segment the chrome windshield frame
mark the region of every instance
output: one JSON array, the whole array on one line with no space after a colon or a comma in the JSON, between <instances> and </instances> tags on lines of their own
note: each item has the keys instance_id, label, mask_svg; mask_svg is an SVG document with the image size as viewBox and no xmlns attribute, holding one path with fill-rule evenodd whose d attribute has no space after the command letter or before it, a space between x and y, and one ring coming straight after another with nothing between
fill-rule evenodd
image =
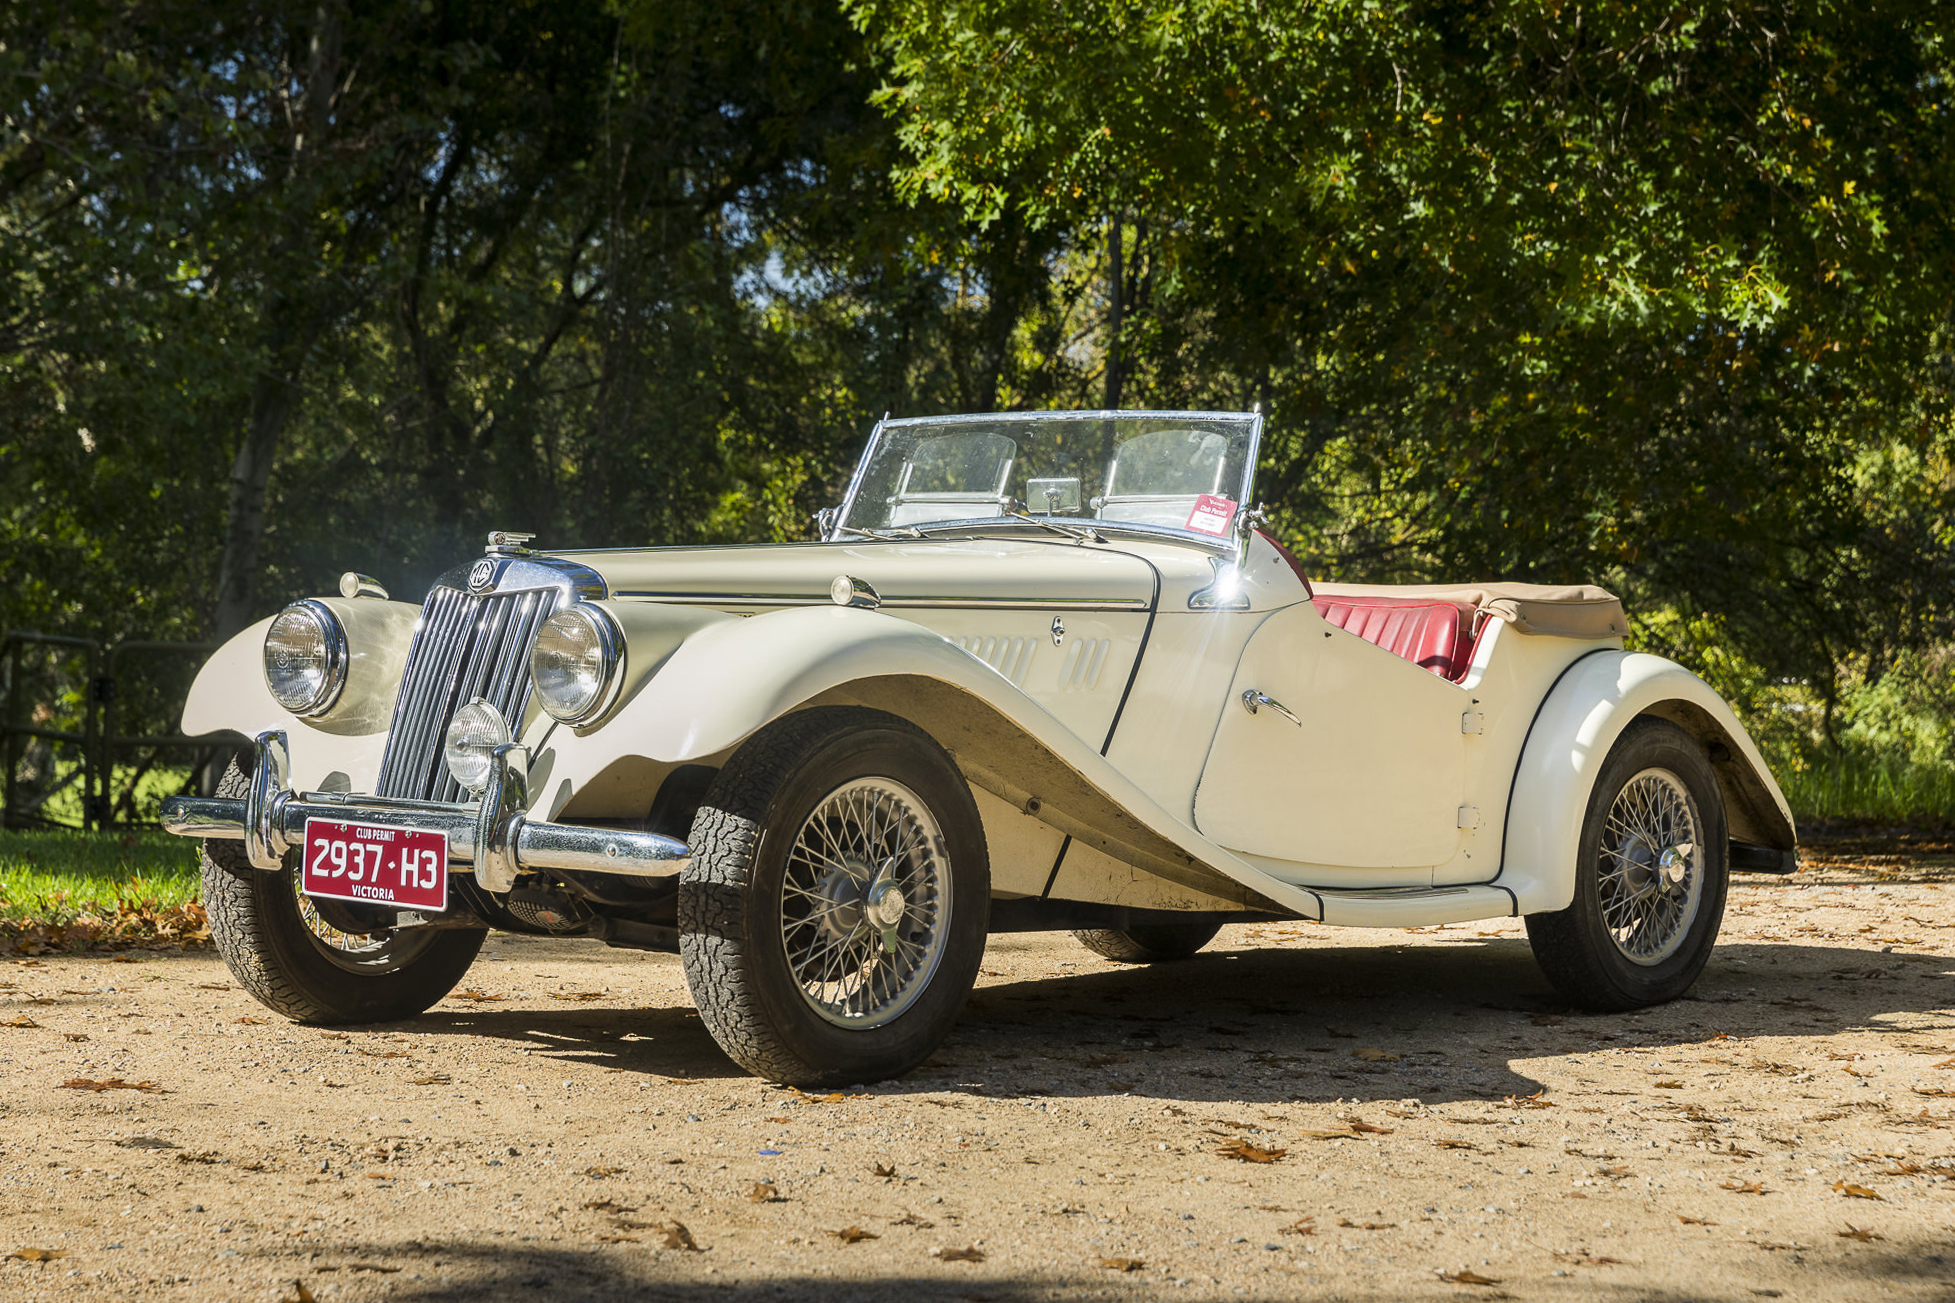
<instances>
[{"instance_id":1,"label":"chrome windshield frame","mask_svg":"<svg viewBox=\"0 0 1955 1303\"><path fill-rule=\"evenodd\" d=\"M1237 519L1254 507L1251 496L1259 458L1263 419L1260 411L1244 412L1155 409L1103 410L1046 410L882 419L877 422L856 465L846 493L832 526L820 536L828 543L850 531L866 532L863 527L848 524L868 469L886 430L966 424L1011 424L1066 420L1150 419L1233 420L1249 422L1249 441L1237 503ZM1129 533L1234 551L1234 525L1228 535L1219 537L1167 526L1106 520L1085 516L1052 516L1052 520L1112 532ZM914 527L923 534L946 530L1027 528L1026 522L1011 517L990 516L927 522Z\"/></svg>"}]
</instances>

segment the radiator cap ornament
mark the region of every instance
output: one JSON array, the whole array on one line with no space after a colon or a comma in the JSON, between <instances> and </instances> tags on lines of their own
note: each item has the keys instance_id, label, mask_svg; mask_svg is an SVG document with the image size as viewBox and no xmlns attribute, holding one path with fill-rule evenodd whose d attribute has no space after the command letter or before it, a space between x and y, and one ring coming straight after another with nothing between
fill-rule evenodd
<instances>
[{"instance_id":1,"label":"radiator cap ornament","mask_svg":"<svg viewBox=\"0 0 1955 1303\"><path fill-rule=\"evenodd\" d=\"M516 556L527 555L530 550L525 545L537 535L533 533L510 531L491 531L488 535L488 542L485 551L489 556Z\"/></svg>"}]
</instances>

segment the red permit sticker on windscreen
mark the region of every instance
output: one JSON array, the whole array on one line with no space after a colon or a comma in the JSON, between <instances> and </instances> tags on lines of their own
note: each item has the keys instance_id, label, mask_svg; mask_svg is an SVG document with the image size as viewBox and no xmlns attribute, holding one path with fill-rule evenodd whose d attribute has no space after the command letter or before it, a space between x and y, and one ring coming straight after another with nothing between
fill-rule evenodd
<instances>
[{"instance_id":1,"label":"red permit sticker on windscreen","mask_svg":"<svg viewBox=\"0 0 1955 1303\"><path fill-rule=\"evenodd\" d=\"M1186 526L1187 530L1218 536L1227 534L1238 505L1234 500L1219 495L1203 494L1197 499Z\"/></svg>"}]
</instances>

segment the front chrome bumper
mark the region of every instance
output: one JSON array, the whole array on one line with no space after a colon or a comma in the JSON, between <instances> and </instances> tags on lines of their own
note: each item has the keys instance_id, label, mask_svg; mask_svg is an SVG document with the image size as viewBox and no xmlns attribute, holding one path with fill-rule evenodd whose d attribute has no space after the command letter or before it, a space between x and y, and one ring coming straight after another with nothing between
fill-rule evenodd
<instances>
[{"instance_id":1,"label":"front chrome bumper","mask_svg":"<svg viewBox=\"0 0 1955 1303\"><path fill-rule=\"evenodd\" d=\"M190 837L244 840L248 860L259 869L279 870L289 849L304 842L306 821L315 818L444 833L452 870L471 871L482 888L509 891L522 870L565 870L662 877L681 872L692 855L687 844L658 834L569 825L529 819L525 813L528 753L516 745L497 748L490 780L479 801L454 804L342 793L296 792L289 787L289 743L283 731L258 734L251 790L245 798L173 796L162 803L161 819L166 831Z\"/></svg>"}]
</instances>

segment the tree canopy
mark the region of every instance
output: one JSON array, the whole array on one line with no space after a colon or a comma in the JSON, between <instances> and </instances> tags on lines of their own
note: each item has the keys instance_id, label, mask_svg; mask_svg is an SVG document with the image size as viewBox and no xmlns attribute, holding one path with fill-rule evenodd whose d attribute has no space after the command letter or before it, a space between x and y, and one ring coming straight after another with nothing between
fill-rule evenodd
<instances>
[{"instance_id":1,"label":"tree canopy","mask_svg":"<svg viewBox=\"0 0 1955 1303\"><path fill-rule=\"evenodd\" d=\"M1949 318L1955 279L1949 47L1940 5L1787 0L1709 4L1166 0L701 0L153 3L17 0L0 22L0 624L99 634L195 635L232 629L351 567L411 594L496 527L535 530L553 547L803 537L878 414L1059 406L1263 406L1269 430L1259 482L1283 534L1326 576L1602 581L1629 596L1641 639L1702 667L1811 684L1826 711L1900 665L1955 704L1945 671L1920 671L1952 638Z\"/></svg>"}]
</instances>

